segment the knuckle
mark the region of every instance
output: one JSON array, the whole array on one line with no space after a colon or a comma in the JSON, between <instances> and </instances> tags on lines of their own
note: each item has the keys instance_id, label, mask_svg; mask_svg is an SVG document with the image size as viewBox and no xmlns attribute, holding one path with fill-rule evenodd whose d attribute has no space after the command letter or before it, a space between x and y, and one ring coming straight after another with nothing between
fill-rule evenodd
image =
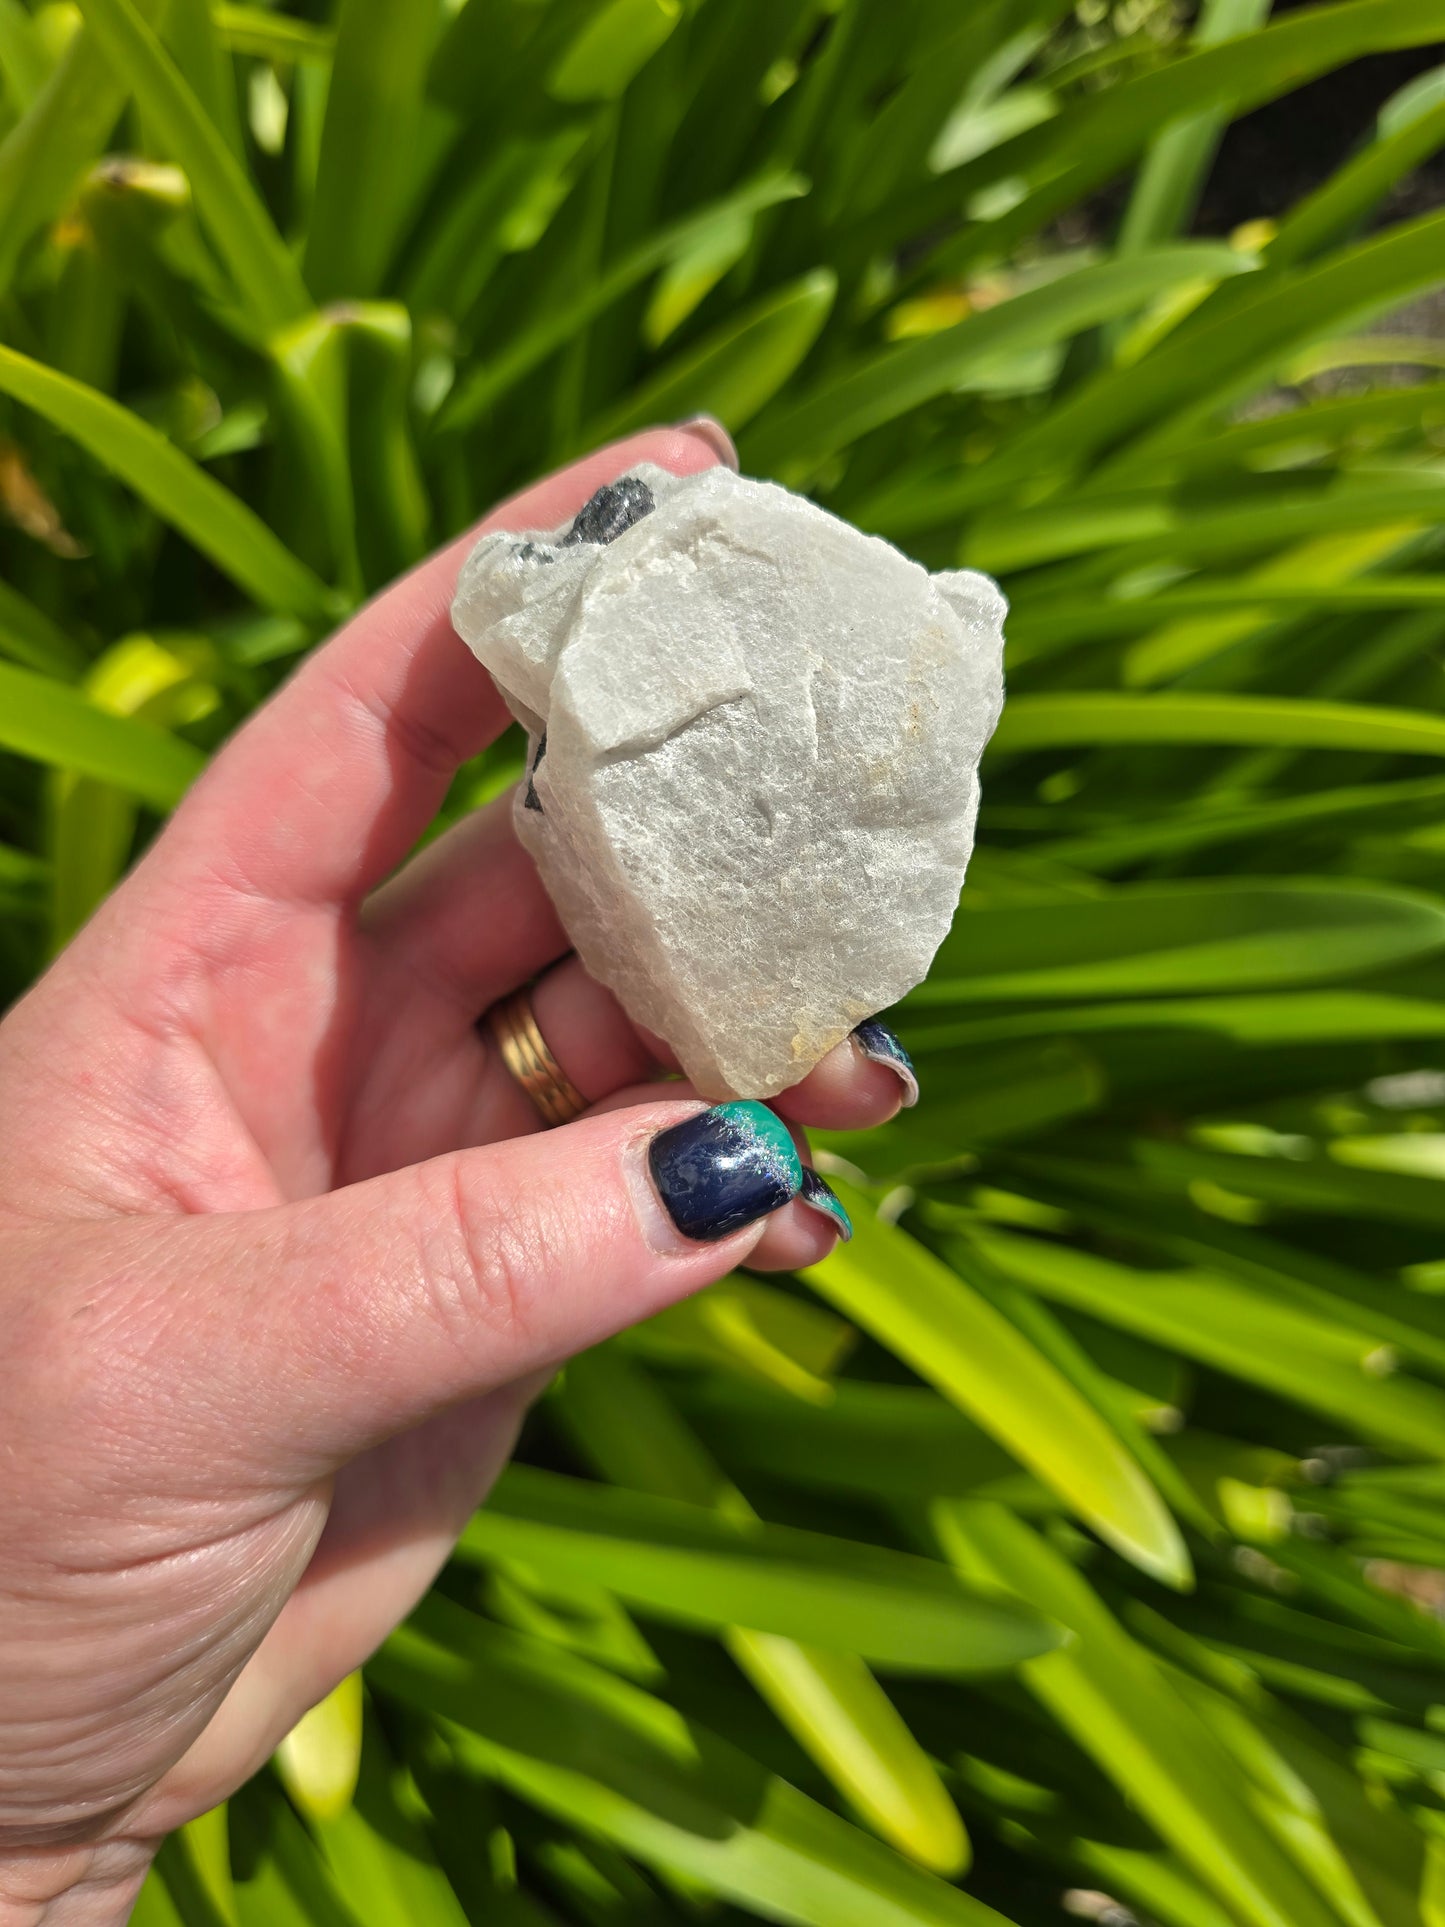
<instances>
[{"instance_id":1,"label":"knuckle","mask_svg":"<svg viewBox=\"0 0 1445 1927\"><path fill-rule=\"evenodd\" d=\"M441 778L450 778L465 753L465 746L455 727L449 727L446 721L432 722L426 715L398 700L392 700L379 691L346 683L343 691L360 711L368 715L406 760L416 763L425 773Z\"/></svg>"},{"instance_id":2,"label":"knuckle","mask_svg":"<svg viewBox=\"0 0 1445 1927\"><path fill-rule=\"evenodd\" d=\"M460 1348L474 1355L480 1335L511 1346L530 1345L538 1335L539 1284L553 1269L556 1242L545 1206L518 1211L515 1200L500 1195L494 1177L477 1160L460 1157L445 1161L446 1202L435 1221L447 1226L442 1245L428 1264L426 1284L433 1307Z\"/></svg>"}]
</instances>

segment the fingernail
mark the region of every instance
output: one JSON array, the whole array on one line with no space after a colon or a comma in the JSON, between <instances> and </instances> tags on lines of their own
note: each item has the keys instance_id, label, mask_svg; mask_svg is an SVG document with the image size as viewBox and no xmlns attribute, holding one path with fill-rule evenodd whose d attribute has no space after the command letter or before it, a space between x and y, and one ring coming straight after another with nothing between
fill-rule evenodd
<instances>
[{"instance_id":1,"label":"fingernail","mask_svg":"<svg viewBox=\"0 0 1445 1927\"><path fill-rule=\"evenodd\" d=\"M868 1060L885 1065L896 1073L904 1085L904 1107L910 1107L918 1103L919 1085L912 1059L892 1031L875 1020L867 1020L855 1028L852 1034L857 1047Z\"/></svg>"},{"instance_id":2,"label":"fingernail","mask_svg":"<svg viewBox=\"0 0 1445 1927\"><path fill-rule=\"evenodd\" d=\"M711 446L721 462L728 466L735 472L740 472L740 461L736 447L730 435L720 421L710 415L700 414L675 424L679 429L695 435L704 440Z\"/></svg>"},{"instance_id":3,"label":"fingernail","mask_svg":"<svg viewBox=\"0 0 1445 1927\"><path fill-rule=\"evenodd\" d=\"M780 1118L761 1102L739 1101L716 1106L659 1133L649 1148L649 1168L660 1198L678 1231L693 1240L714 1242L780 1208L800 1193L804 1180L803 1167L793 1139Z\"/></svg>"},{"instance_id":4,"label":"fingernail","mask_svg":"<svg viewBox=\"0 0 1445 1927\"><path fill-rule=\"evenodd\" d=\"M804 1167L802 1187L799 1195L800 1201L832 1221L839 1235L840 1242L847 1243L853 1237L853 1225L847 1210L829 1184L812 1168Z\"/></svg>"}]
</instances>

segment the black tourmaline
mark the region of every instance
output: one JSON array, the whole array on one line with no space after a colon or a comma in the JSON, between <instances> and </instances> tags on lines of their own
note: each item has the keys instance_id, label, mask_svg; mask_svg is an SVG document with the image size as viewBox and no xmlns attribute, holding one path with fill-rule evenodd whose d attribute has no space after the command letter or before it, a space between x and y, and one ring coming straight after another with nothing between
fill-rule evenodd
<instances>
[{"instance_id":1,"label":"black tourmaline","mask_svg":"<svg viewBox=\"0 0 1445 1927\"><path fill-rule=\"evenodd\" d=\"M626 476L613 483L600 488L579 512L562 545L584 543L609 544L655 508L655 499L648 485L638 477Z\"/></svg>"},{"instance_id":2,"label":"black tourmaline","mask_svg":"<svg viewBox=\"0 0 1445 1927\"><path fill-rule=\"evenodd\" d=\"M534 781L535 774L546 752L547 742L547 730L543 728L529 768L523 807L542 813L542 805L536 791Z\"/></svg>"}]
</instances>

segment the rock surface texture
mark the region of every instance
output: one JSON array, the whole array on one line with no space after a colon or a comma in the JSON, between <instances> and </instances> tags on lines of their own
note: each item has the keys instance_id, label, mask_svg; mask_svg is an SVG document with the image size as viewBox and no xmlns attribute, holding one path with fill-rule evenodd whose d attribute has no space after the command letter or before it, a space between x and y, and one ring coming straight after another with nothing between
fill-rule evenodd
<instances>
[{"instance_id":1,"label":"rock surface texture","mask_svg":"<svg viewBox=\"0 0 1445 1927\"><path fill-rule=\"evenodd\" d=\"M891 1004L922 979L951 922L974 839L979 759L1001 711L1003 598L988 577L963 570L931 575L880 539L866 536L789 491L716 467L681 479L645 464L597 493L567 528L483 537L463 565L453 621L530 734L527 779L518 795L517 826L583 962L639 1023L668 1041L701 1094L711 1098L772 1096L796 1081L859 1022Z\"/></svg>"}]
</instances>

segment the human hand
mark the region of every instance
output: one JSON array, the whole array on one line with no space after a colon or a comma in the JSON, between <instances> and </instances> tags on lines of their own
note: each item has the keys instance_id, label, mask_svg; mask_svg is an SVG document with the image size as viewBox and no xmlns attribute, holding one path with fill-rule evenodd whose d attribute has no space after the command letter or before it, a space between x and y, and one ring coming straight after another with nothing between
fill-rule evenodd
<instances>
[{"instance_id":1,"label":"human hand","mask_svg":"<svg viewBox=\"0 0 1445 1927\"><path fill-rule=\"evenodd\" d=\"M565 1357L715 1280L739 1263L779 1269L815 1262L837 1235L827 1213L753 1189L754 1220L707 1241L682 1235L649 1171L657 1134L705 1112L684 1084L654 1082L660 1052L579 967L500 799L406 861L457 769L507 724L501 699L449 626L449 598L472 531L380 596L310 660L214 761L143 861L0 1029L0 1389L7 1467L0 1508L0 1927L121 1922L162 1836L227 1796L258 1767L301 1714L365 1659L424 1592L505 1458L527 1400ZM483 527L553 526L638 460L690 473L716 459L705 430L643 434L602 451L501 506ZM533 1003L544 1037L590 1111L550 1134L475 1022L487 1006L543 972ZM775 1105L794 1126L862 1127L891 1117L906 1092L898 1075L848 1043Z\"/></svg>"}]
</instances>

